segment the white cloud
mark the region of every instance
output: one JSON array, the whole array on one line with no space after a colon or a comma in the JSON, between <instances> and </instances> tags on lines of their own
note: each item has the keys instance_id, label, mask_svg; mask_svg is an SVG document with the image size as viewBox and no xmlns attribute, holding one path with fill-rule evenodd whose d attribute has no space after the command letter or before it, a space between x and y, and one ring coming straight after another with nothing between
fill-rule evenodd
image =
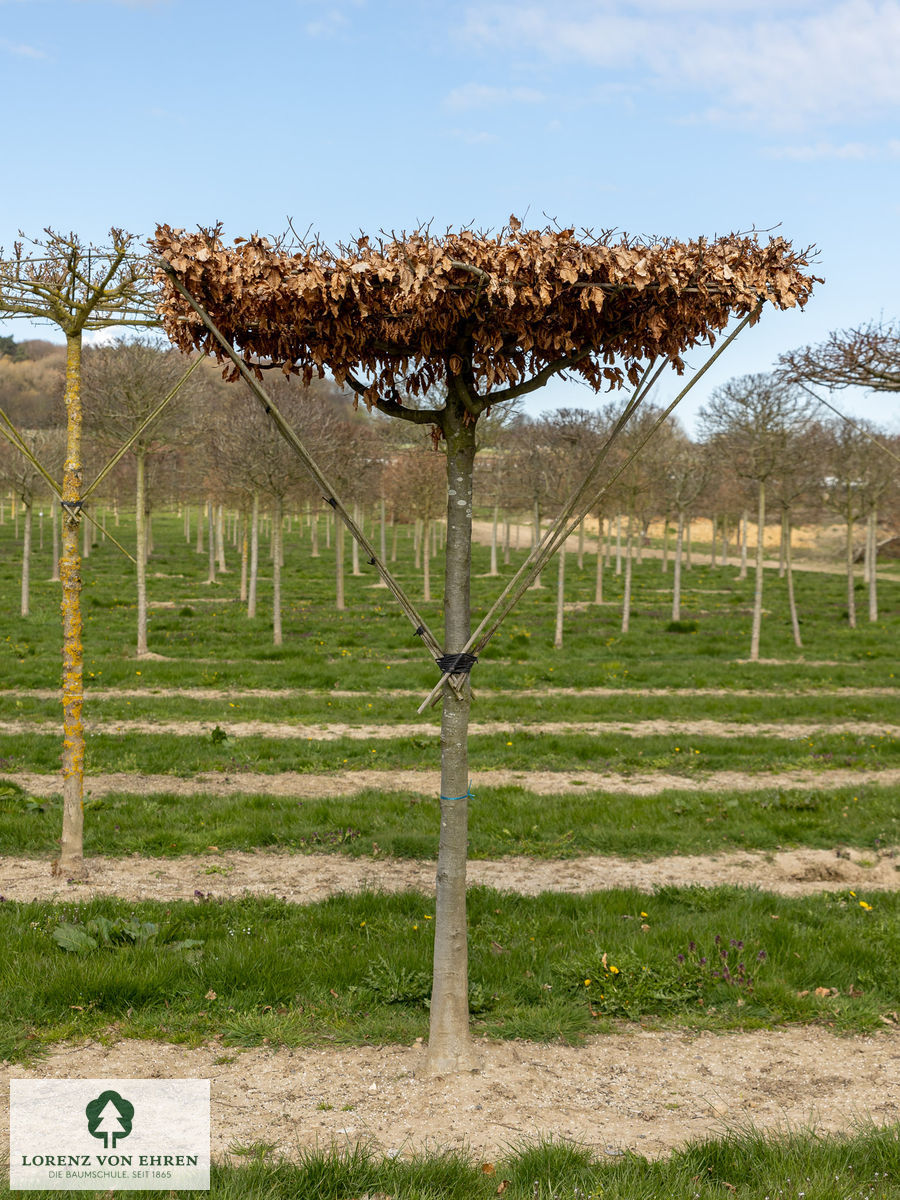
<instances>
[{"instance_id":1,"label":"white cloud","mask_svg":"<svg viewBox=\"0 0 900 1200\"><path fill-rule=\"evenodd\" d=\"M710 0L639 0L626 6L615 0L558 0L553 4L534 0L521 6L499 3L469 10L466 36L494 49L499 46L565 63L583 63L619 74L636 72L653 85L700 95L707 119L748 119L778 126L804 126L888 112L900 106L900 0L825 0L817 5L803 0L780 4L739 0L725 10Z\"/></svg>"},{"instance_id":2,"label":"white cloud","mask_svg":"<svg viewBox=\"0 0 900 1200\"><path fill-rule=\"evenodd\" d=\"M500 139L498 135L485 131L473 131L458 129L450 130L450 136L469 145L484 145L498 143Z\"/></svg>"},{"instance_id":3,"label":"white cloud","mask_svg":"<svg viewBox=\"0 0 900 1200\"><path fill-rule=\"evenodd\" d=\"M867 143L854 141L837 144L827 141L821 141L806 145L791 145L770 147L764 152L771 158L801 162L809 162L821 160L836 160L855 161L892 159L900 156L900 141L892 140L884 144Z\"/></svg>"},{"instance_id":4,"label":"white cloud","mask_svg":"<svg viewBox=\"0 0 900 1200\"><path fill-rule=\"evenodd\" d=\"M454 89L445 97L444 106L449 109L458 111L512 104L529 104L540 103L545 100L544 94L535 89L523 87L501 87L471 83L467 83Z\"/></svg>"},{"instance_id":5,"label":"white cloud","mask_svg":"<svg viewBox=\"0 0 900 1200\"><path fill-rule=\"evenodd\" d=\"M0 39L0 49L9 54L19 57L23 57L38 60L48 57L43 51L38 48L25 44L11 42L6 39Z\"/></svg>"}]
</instances>

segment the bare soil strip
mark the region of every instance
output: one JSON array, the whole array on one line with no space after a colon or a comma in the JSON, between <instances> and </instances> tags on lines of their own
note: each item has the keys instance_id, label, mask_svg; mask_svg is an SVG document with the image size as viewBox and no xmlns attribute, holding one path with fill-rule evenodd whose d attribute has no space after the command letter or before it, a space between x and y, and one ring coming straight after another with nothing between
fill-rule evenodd
<instances>
[{"instance_id":1,"label":"bare soil strip","mask_svg":"<svg viewBox=\"0 0 900 1200\"><path fill-rule=\"evenodd\" d=\"M701 775L678 775L660 772L627 775L598 771L522 771L506 769L472 771L472 787L517 787L540 795L558 795L581 789L633 795L654 795L667 790L713 793L728 791L761 791L771 789L835 789L843 787L885 786L900 785L900 767L881 770L834 769L818 771L766 772L752 773L724 771ZM439 770L367 770L324 774L233 772L223 773L209 772L183 777L173 775L120 772L85 776L85 794L96 797L122 792L142 795L165 794L185 796L252 794L291 797L301 800L355 795L364 790L401 791L427 796L439 796L440 778ZM0 772L0 782L6 778L38 798L61 794L61 775L29 772Z\"/></svg>"},{"instance_id":2,"label":"bare soil strip","mask_svg":"<svg viewBox=\"0 0 900 1200\"><path fill-rule=\"evenodd\" d=\"M558 696L583 697L608 697L623 700L633 697L685 698L698 696L785 699L807 697L847 701L848 697L873 697L887 695L900 695L900 687L843 687L839 689L806 688L794 689L684 688L624 688L602 687L584 688L551 686L543 688L515 688L516 697L540 698ZM193 700L224 701L239 699L287 699L295 697L315 697L347 699L422 697L423 689L381 689L370 691L334 689L291 688L273 689L243 689L191 687L187 688L165 688L150 686L139 688L98 688L87 686L84 695L90 700L182 698ZM10 689L0 688L0 700L22 698L59 701L60 688ZM477 694L483 698L509 695L509 691L478 687Z\"/></svg>"},{"instance_id":3,"label":"bare soil strip","mask_svg":"<svg viewBox=\"0 0 900 1200\"><path fill-rule=\"evenodd\" d=\"M70 901L109 895L128 900L191 900L199 894L219 898L273 894L292 903L312 903L340 893L370 891L395 893L410 890L433 893L436 867L433 861L394 859L376 856L357 858L335 854L299 854L260 852L220 852L213 846L206 856L97 858L87 860L87 879L76 882L52 876L49 859L0 858L0 893L8 900ZM566 860L539 860L526 857L469 861L467 883L528 895L549 891L582 894L627 886L649 892L662 885L752 886L785 895L802 895L825 890L900 890L900 855L896 849L868 852L801 848L777 853L743 852L636 860L609 856L587 856Z\"/></svg>"},{"instance_id":4,"label":"bare soil strip","mask_svg":"<svg viewBox=\"0 0 900 1200\"><path fill-rule=\"evenodd\" d=\"M652 719L634 721L530 722L524 727L516 721L475 722L468 727L471 735L515 734L586 734L599 737L624 734L635 737L663 736L740 738L758 736L792 740L834 734L868 737L898 736L900 726L874 722L789 722L777 723ZM440 725L432 721L415 724L375 724L373 707L373 723L353 725L345 723L294 723L259 721L224 721L223 730L231 737L265 737L275 739L303 739L320 742L347 738L353 740L391 740L440 735ZM130 720L118 721L84 721L86 733L95 735L160 734L198 738L208 736L217 724L216 720L198 721ZM59 733L59 722L47 720L0 721L0 734Z\"/></svg>"},{"instance_id":5,"label":"bare soil strip","mask_svg":"<svg viewBox=\"0 0 900 1200\"><path fill-rule=\"evenodd\" d=\"M724 1034L637 1031L593 1038L584 1046L477 1041L480 1068L460 1075L426 1079L423 1046L375 1046L238 1051L217 1044L196 1048L129 1040L61 1046L33 1067L0 1067L0 1124L8 1123L8 1078L202 1078L211 1080L213 1156L256 1142L275 1143L276 1151L290 1156L299 1147L366 1142L381 1152L401 1154L443 1147L467 1147L485 1161L494 1159L518 1139L545 1134L590 1145L600 1157L628 1150L654 1158L690 1140L749 1123L776 1133L814 1123L821 1132L849 1131L858 1121L894 1122L900 1113L900 1032L890 1028L874 1036L838 1037L820 1027Z\"/></svg>"}]
</instances>

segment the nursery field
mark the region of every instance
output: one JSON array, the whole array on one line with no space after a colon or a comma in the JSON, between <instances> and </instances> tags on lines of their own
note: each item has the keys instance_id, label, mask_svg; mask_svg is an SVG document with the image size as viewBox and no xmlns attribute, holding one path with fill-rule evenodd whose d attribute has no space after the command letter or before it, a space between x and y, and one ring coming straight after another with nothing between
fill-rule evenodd
<instances>
[{"instance_id":1,"label":"nursery field","mask_svg":"<svg viewBox=\"0 0 900 1200\"><path fill-rule=\"evenodd\" d=\"M845 576L799 569L794 576L804 647L793 646L784 579L766 571L761 662L748 662L753 582L696 545L684 578L681 622L671 624L671 573L650 553L635 564L630 631L620 632L623 579L608 565L598 606L592 542L582 568L568 555L563 648L554 648L556 570L550 567L484 653L472 676L470 1001L484 1072L426 1095L415 1071L428 1023L433 872L438 840L439 709L415 713L439 675L420 642L368 567L354 577L347 547L346 610L335 611L334 556L321 525L317 559L302 520L285 530L284 645L272 645L270 560L261 546L258 615L249 620L239 598L240 560L233 544L214 584L175 512L154 516L148 657L136 658L134 567L100 537L84 563L87 882L51 876L61 818L58 585L50 583L49 533L32 566L31 616L18 617L20 546L8 513L0 541L0 1052L4 1074L54 1073L75 1054L79 1074L205 1073L223 1102L216 1153L233 1155L216 1193L270 1195L497 1195L563 1194L728 1196L738 1159L749 1165L740 1194L781 1195L896 1195L897 1136L857 1122L895 1123L900 1109L900 808L899 671L900 569L879 572L879 620L869 622L859 579L859 628L847 628ZM433 601L424 601L409 528L399 529L396 571L434 631L441 632L441 556L432 560ZM483 611L525 552L490 578L488 547L475 547L473 609ZM275 1155L336 1140L404 1152L395 1160L313 1149L276 1169ZM415 1157L434 1143L434 1103L454 1154ZM133 547L133 521L108 516L109 532ZM785 1133L781 1141L760 1140L747 1123ZM609 1156L601 1171L575 1144ZM556 1140L526 1148L517 1140L538 1133ZM809 1134L809 1119L846 1140Z\"/></svg>"}]
</instances>

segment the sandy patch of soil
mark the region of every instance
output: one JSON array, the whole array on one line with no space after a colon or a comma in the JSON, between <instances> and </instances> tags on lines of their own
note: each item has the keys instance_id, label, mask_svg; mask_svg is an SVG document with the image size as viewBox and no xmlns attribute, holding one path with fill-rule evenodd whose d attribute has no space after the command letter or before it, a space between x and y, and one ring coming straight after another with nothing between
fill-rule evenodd
<instances>
[{"instance_id":1,"label":"sandy patch of soil","mask_svg":"<svg viewBox=\"0 0 900 1200\"><path fill-rule=\"evenodd\" d=\"M191 900L199 893L216 898L274 894L289 902L310 903L341 893L362 891L399 892L409 890L434 892L435 862L375 857L354 858L337 854L303 855L261 852L219 852L213 847L207 855L155 859L132 855L126 858L93 858L86 861L87 878L76 882L51 876L49 859L0 858L0 893L9 900L84 900L108 894L130 900ZM529 895L550 891L582 894L625 886L650 891L662 885L748 885L785 895L802 895L825 890L897 890L900 886L900 858L896 849L867 853L804 848L774 853L749 852L663 857L644 861L599 855L567 860L542 860L512 857L499 860L470 860L467 873L468 883Z\"/></svg>"},{"instance_id":2,"label":"sandy patch of soil","mask_svg":"<svg viewBox=\"0 0 900 1200\"><path fill-rule=\"evenodd\" d=\"M524 727L514 720L509 722L491 721L470 723L470 735L514 734L524 731L530 734L585 734L597 737L623 734L635 737L674 736L684 740L693 737L739 738L757 736L794 740L830 734L876 737L900 734L900 726L874 722L727 722L708 719L692 720L649 719L632 721L582 721L530 722ZM419 723L375 724L374 707L372 724L247 721L224 720L223 731L230 737L264 737L283 740L296 739L324 742L346 738L352 740L390 740L440 735L440 724L433 719ZM161 734L199 738L208 736L217 723L212 719L205 721L174 721L135 719L116 721L88 721L84 723L86 733L95 735L144 734ZM59 722L48 720L0 721L0 734L59 733Z\"/></svg>"},{"instance_id":3,"label":"sandy patch of soil","mask_svg":"<svg viewBox=\"0 0 900 1200\"><path fill-rule=\"evenodd\" d=\"M219 1157L232 1146L266 1141L288 1156L300 1146L371 1142L379 1151L404 1153L439 1146L468 1147L479 1156L491 1160L518 1138L549 1134L591 1146L599 1156L630 1150L654 1158L690 1140L748 1122L773 1131L814 1122L822 1132L849 1131L857 1120L896 1121L900 1112L900 1032L888 1030L875 1036L837 1037L821 1028L794 1028L772 1031L718 1035L642 1031L592 1038L585 1046L477 1042L478 1069L432 1080L424 1076L424 1046L380 1046L233 1051L214 1044L196 1049L142 1041L63 1045L34 1067L0 1067L0 1125L8 1122L8 1078L203 1078L211 1080L213 1156Z\"/></svg>"},{"instance_id":4,"label":"sandy patch of soil","mask_svg":"<svg viewBox=\"0 0 900 1200\"><path fill-rule=\"evenodd\" d=\"M581 789L637 795L654 795L667 790L702 792L759 791L774 788L786 789L884 786L900 784L900 767L883 770L843 769L770 773L717 772L697 777L661 773L625 775L595 771L554 772L501 769L471 772L472 787L518 787L540 795L558 795ZM251 794L294 797L299 800L354 795L364 790L407 791L427 796L439 796L440 778L439 770L370 770L311 775L289 771L273 774L242 772L224 773L206 772L188 777L121 772L85 776L85 795L98 797L120 792L144 795L162 793L186 796ZM9 771L0 775L40 798L61 794L61 775Z\"/></svg>"}]
</instances>

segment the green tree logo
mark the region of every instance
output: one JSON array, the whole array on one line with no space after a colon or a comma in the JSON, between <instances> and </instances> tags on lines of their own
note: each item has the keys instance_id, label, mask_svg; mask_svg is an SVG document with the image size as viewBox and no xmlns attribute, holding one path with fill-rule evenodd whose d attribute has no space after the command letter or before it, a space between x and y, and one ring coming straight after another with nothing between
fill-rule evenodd
<instances>
[{"instance_id":1,"label":"green tree logo","mask_svg":"<svg viewBox=\"0 0 900 1200\"><path fill-rule=\"evenodd\" d=\"M86 1106L85 1112L88 1120L88 1129L92 1136L103 1139L105 1149L115 1149L117 1140L128 1136L132 1129L132 1121L134 1113L134 1106L115 1091L109 1090L103 1092Z\"/></svg>"}]
</instances>

